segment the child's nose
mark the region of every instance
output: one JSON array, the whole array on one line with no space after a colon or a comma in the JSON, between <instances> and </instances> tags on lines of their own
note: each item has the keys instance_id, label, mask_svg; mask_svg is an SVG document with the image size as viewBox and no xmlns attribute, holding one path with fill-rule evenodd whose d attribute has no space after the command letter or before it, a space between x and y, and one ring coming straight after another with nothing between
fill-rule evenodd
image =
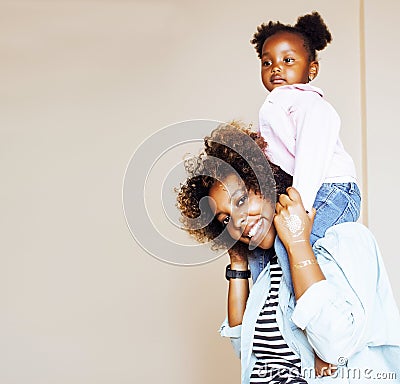
<instances>
[{"instance_id":1,"label":"child's nose","mask_svg":"<svg viewBox=\"0 0 400 384\"><path fill-rule=\"evenodd\" d=\"M272 69L272 73L281 72L281 67L279 63L275 63L277 64L273 64Z\"/></svg>"}]
</instances>

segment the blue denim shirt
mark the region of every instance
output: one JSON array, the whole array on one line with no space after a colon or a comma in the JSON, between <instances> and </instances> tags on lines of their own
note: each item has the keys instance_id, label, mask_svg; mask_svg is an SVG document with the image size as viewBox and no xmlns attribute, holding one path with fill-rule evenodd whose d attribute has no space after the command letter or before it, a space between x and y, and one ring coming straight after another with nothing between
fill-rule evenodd
<instances>
[{"instance_id":1,"label":"blue denim shirt","mask_svg":"<svg viewBox=\"0 0 400 384\"><path fill-rule=\"evenodd\" d=\"M333 380L332 383L371 383L383 375L390 375L392 379L385 379L384 383L400 383L400 318L380 252L373 236L367 228L357 223L343 223L328 229L324 238L319 239L313 246L314 252L326 279L312 285L295 303L285 278L281 280L277 313L277 323L286 342L300 358L303 375L309 383L319 383ZM226 319L220 329L221 336L229 337L241 360L242 376L242 384L248 384L256 358L252 351L255 323L268 294L270 285L269 263L258 277L250 292L241 326L229 327ZM340 367L333 376L315 379L314 366L314 350L324 360Z\"/></svg>"}]
</instances>

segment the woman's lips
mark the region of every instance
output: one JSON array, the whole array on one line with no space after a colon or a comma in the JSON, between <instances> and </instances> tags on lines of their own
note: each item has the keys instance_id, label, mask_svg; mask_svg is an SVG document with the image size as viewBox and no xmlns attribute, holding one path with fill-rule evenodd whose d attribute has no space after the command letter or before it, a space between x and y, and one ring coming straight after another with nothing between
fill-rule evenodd
<instances>
[{"instance_id":1,"label":"woman's lips","mask_svg":"<svg viewBox=\"0 0 400 384\"><path fill-rule=\"evenodd\" d=\"M253 227L252 229L256 227L256 228L253 233L253 236L250 237L250 242L248 243L252 246L249 248L253 249L259 245L266 235L266 229L267 221L265 218L261 218Z\"/></svg>"},{"instance_id":2,"label":"woman's lips","mask_svg":"<svg viewBox=\"0 0 400 384\"><path fill-rule=\"evenodd\" d=\"M261 218L251 227L251 229L249 231L247 236L251 238L252 237L256 234L258 230L262 223Z\"/></svg>"}]
</instances>

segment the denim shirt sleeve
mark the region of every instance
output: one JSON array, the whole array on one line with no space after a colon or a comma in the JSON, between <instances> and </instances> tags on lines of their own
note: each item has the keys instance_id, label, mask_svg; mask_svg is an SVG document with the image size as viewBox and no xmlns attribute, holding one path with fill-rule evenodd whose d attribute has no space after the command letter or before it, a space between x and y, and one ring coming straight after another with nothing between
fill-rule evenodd
<instances>
[{"instance_id":1,"label":"denim shirt sleeve","mask_svg":"<svg viewBox=\"0 0 400 384\"><path fill-rule=\"evenodd\" d=\"M273 248L268 250L264 250L257 248L249 255L249 268L250 266L253 282L254 284L258 278L268 264L271 256L273 256L275 252ZM241 355L241 345L242 339L241 335L242 329L242 325L238 325L234 327L230 327L228 321L227 317L226 317L219 330L220 335L224 337L229 337L236 354L240 359ZM246 309L247 311L247 304Z\"/></svg>"},{"instance_id":2,"label":"denim shirt sleeve","mask_svg":"<svg viewBox=\"0 0 400 384\"><path fill-rule=\"evenodd\" d=\"M300 328L304 330L311 345L319 356L324 360L331 363L337 363L339 358L346 358L361 350L367 345L369 334L367 324L377 311L376 303L379 296L379 291L387 291L388 281L384 279L385 287L380 287L378 283L380 276L385 273L381 265L380 255L375 241L368 229L358 223L345 223L330 228L323 239L318 240L314 246L314 252L326 279L311 285L298 301L292 316L293 322Z\"/></svg>"},{"instance_id":3,"label":"denim shirt sleeve","mask_svg":"<svg viewBox=\"0 0 400 384\"><path fill-rule=\"evenodd\" d=\"M308 289L298 301L292 317L293 322L300 328L306 331L307 338L316 353L325 361L335 364L339 361L339 358L348 357L354 353L353 349L357 344L365 319L361 303L335 293L335 288L326 280L314 284Z\"/></svg>"},{"instance_id":4,"label":"denim shirt sleeve","mask_svg":"<svg viewBox=\"0 0 400 384\"><path fill-rule=\"evenodd\" d=\"M219 330L220 335L224 337L229 337L232 345L237 356L240 358L241 354L241 332L242 326L238 325L234 327L230 327L228 321L227 317L222 324Z\"/></svg>"},{"instance_id":5,"label":"denim shirt sleeve","mask_svg":"<svg viewBox=\"0 0 400 384\"><path fill-rule=\"evenodd\" d=\"M249 267L251 272L252 279L254 284L258 278L260 274L268 264L270 259L275 253L274 247L267 250L263 250L257 247L254 251L249 254L248 259Z\"/></svg>"}]
</instances>

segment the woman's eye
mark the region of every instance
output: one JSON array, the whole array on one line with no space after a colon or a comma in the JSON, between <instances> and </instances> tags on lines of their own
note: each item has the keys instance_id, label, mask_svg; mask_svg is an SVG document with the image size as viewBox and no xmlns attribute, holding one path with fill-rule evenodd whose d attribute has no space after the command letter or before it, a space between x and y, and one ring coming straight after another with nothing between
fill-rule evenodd
<instances>
[{"instance_id":1,"label":"woman's eye","mask_svg":"<svg viewBox=\"0 0 400 384\"><path fill-rule=\"evenodd\" d=\"M271 65L272 63L273 62L266 60L268 61L263 61L262 64L263 66L267 66L266 67Z\"/></svg>"},{"instance_id":2,"label":"woman's eye","mask_svg":"<svg viewBox=\"0 0 400 384\"><path fill-rule=\"evenodd\" d=\"M295 61L294 58L286 58L285 57L284 62L289 63L293 63Z\"/></svg>"},{"instance_id":3,"label":"woman's eye","mask_svg":"<svg viewBox=\"0 0 400 384\"><path fill-rule=\"evenodd\" d=\"M239 206L243 205L246 201L247 199L247 195L244 195L238 200L237 205Z\"/></svg>"},{"instance_id":4,"label":"woman's eye","mask_svg":"<svg viewBox=\"0 0 400 384\"><path fill-rule=\"evenodd\" d=\"M230 218L230 216L225 217L222 221L222 223L224 227L228 225Z\"/></svg>"}]
</instances>

